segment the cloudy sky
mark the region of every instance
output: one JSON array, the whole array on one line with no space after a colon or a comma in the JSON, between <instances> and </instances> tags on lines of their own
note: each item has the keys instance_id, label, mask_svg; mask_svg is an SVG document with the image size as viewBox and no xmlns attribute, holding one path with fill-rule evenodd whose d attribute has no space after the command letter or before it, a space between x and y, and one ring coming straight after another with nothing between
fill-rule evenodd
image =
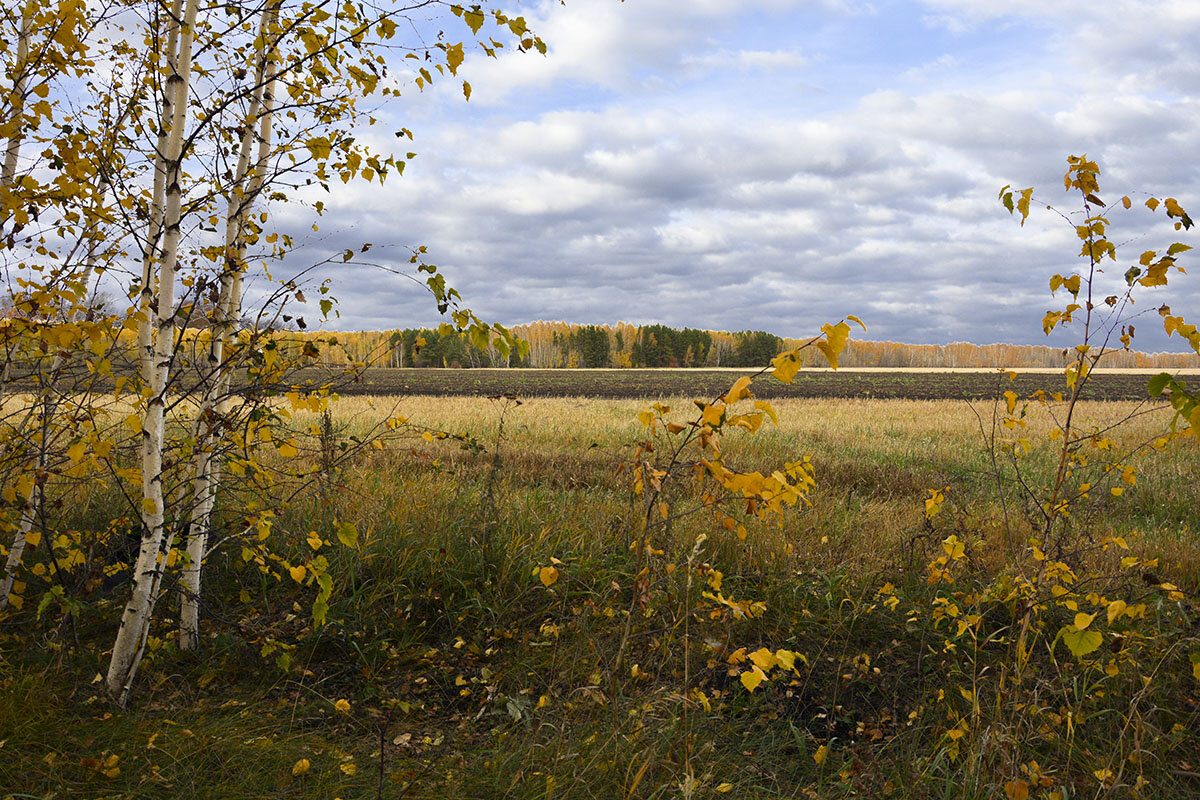
<instances>
[{"instance_id":1,"label":"cloudy sky","mask_svg":"<svg viewBox=\"0 0 1200 800\"><path fill-rule=\"evenodd\" d=\"M475 89L467 104L457 83L447 82L388 107L377 135L382 146L401 125L414 131L416 156L401 179L379 186L348 186L323 199L329 209L297 260L371 241L376 262L403 267L402 248L422 244L481 318L510 324L545 318L583 323L648 322L726 330L759 329L796 337L850 313L866 320L869 338L921 343L1045 343L1039 320L1049 307L1048 277L1082 267L1073 230L1054 214L1037 209L1023 229L996 200L1001 185L1038 186L1037 199L1072 210L1061 183L1067 155L1089 153L1103 168L1103 197L1176 196L1184 206L1200 208L1200 5L1194 0L1152 2L1051 0L927 0L923 2L826 0L536 0L514 7L549 44L548 56L507 51L497 60L472 53L459 72ZM346 266L332 271L344 329L405 327L437 322L436 309L416 284L373 268ZM1200 268L1170 289L1142 292L1138 349L1185 349L1154 330L1162 301L1190 317L1200 315ZM1175 233L1138 204L1114 217L1125 257L1104 278L1107 293L1141 251L1173 242Z\"/></svg>"}]
</instances>

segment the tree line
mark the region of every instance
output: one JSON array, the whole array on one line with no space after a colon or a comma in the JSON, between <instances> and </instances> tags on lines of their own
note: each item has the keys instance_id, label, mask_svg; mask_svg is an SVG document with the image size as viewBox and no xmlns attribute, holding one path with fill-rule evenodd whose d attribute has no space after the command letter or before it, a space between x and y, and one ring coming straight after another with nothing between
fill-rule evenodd
<instances>
[{"instance_id":1,"label":"tree line","mask_svg":"<svg viewBox=\"0 0 1200 800\"><path fill-rule=\"evenodd\" d=\"M765 366L778 352L798 346L807 339L784 337L761 331L730 332L671 327L663 324L635 325L619 321L615 326L541 321L514 326L511 333L528 343L528 352L502 354L494 348L473 348L465 333L425 328L335 333L336 346L322 351L326 364L362 363L380 367L519 368L748 368ZM839 360L845 367L920 368L1060 368L1072 361L1073 352L1045 345L977 344L958 342L944 345L851 340ZM1106 365L1113 368L1185 369L1200 366L1196 353L1148 353L1131 350L1111 353ZM331 334L284 332L277 335L294 340L293 348L299 349L302 341ZM804 366L824 366L819 357Z\"/></svg>"}]
</instances>

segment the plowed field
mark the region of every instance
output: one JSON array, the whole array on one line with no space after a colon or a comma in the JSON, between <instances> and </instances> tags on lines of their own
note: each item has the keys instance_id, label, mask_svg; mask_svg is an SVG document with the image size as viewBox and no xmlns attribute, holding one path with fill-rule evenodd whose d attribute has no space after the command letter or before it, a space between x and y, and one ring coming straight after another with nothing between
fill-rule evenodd
<instances>
[{"instance_id":1,"label":"plowed field","mask_svg":"<svg viewBox=\"0 0 1200 800\"><path fill-rule=\"evenodd\" d=\"M509 394L528 397L558 397L651 398L677 396L714 397L726 391L741 372L726 370L625 369L621 370L429 369L369 369L360 381L338 390L343 394L482 396ZM1066 391L1065 380L1061 373L1023 373L1013 380L996 372L940 372L894 371L802 371L789 386L766 376L755 381L755 394L760 397L946 399L979 399L995 397L1010 389L1024 397L1040 389L1050 392ZM1147 374L1106 373L1094 375L1085 397L1096 400L1138 400L1146 397Z\"/></svg>"}]
</instances>

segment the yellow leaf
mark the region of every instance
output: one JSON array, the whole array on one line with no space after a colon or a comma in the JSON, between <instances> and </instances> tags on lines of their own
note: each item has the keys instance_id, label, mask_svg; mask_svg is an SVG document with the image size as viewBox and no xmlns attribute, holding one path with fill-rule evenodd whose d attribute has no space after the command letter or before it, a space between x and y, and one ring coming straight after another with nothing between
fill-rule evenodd
<instances>
[{"instance_id":1,"label":"yellow leaf","mask_svg":"<svg viewBox=\"0 0 1200 800\"><path fill-rule=\"evenodd\" d=\"M1086 630L1094 619L1095 615L1081 612L1075 615L1074 622L1074 626L1081 631Z\"/></svg>"},{"instance_id":2,"label":"yellow leaf","mask_svg":"<svg viewBox=\"0 0 1200 800\"><path fill-rule=\"evenodd\" d=\"M479 29L482 27L485 17L483 12L477 7L469 10L465 10L462 15L464 21L472 31L473 34L478 34Z\"/></svg>"},{"instance_id":3,"label":"yellow leaf","mask_svg":"<svg viewBox=\"0 0 1200 800\"><path fill-rule=\"evenodd\" d=\"M294 439L289 439L278 446L278 452L281 457L286 458L293 458L299 454Z\"/></svg>"},{"instance_id":4,"label":"yellow leaf","mask_svg":"<svg viewBox=\"0 0 1200 800\"><path fill-rule=\"evenodd\" d=\"M1014 412L1018 398L1018 396L1014 391L1005 391L1003 396L1005 397L1007 408L1007 413L1011 415Z\"/></svg>"},{"instance_id":5,"label":"yellow leaf","mask_svg":"<svg viewBox=\"0 0 1200 800\"><path fill-rule=\"evenodd\" d=\"M143 431L142 421L140 416L136 414L129 414L124 420L124 424L132 430L135 434Z\"/></svg>"},{"instance_id":6,"label":"yellow leaf","mask_svg":"<svg viewBox=\"0 0 1200 800\"><path fill-rule=\"evenodd\" d=\"M332 146L330 140L326 137L315 137L309 140L305 145L315 160L322 161L328 159L331 152Z\"/></svg>"},{"instance_id":7,"label":"yellow leaf","mask_svg":"<svg viewBox=\"0 0 1200 800\"><path fill-rule=\"evenodd\" d=\"M779 425L778 417L776 412L772 405L766 401L756 400L754 403L755 408L766 413L768 417L772 420L773 424L777 426Z\"/></svg>"},{"instance_id":8,"label":"yellow leaf","mask_svg":"<svg viewBox=\"0 0 1200 800\"><path fill-rule=\"evenodd\" d=\"M713 427L717 427L721 424L721 420L725 410L725 406L720 404L712 406L705 404L702 407L702 412L701 419L702 423Z\"/></svg>"},{"instance_id":9,"label":"yellow leaf","mask_svg":"<svg viewBox=\"0 0 1200 800\"><path fill-rule=\"evenodd\" d=\"M728 793L734 788L733 784L728 782L724 782L715 787L715 791L718 793Z\"/></svg>"},{"instance_id":10,"label":"yellow leaf","mask_svg":"<svg viewBox=\"0 0 1200 800\"><path fill-rule=\"evenodd\" d=\"M462 42L446 47L446 63L452 75L457 74L457 68L463 63L464 57L464 52Z\"/></svg>"},{"instance_id":11,"label":"yellow leaf","mask_svg":"<svg viewBox=\"0 0 1200 800\"><path fill-rule=\"evenodd\" d=\"M299 583L303 581L306 575L306 570L303 564L288 568L289 573L293 580Z\"/></svg>"},{"instance_id":12,"label":"yellow leaf","mask_svg":"<svg viewBox=\"0 0 1200 800\"><path fill-rule=\"evenodd\" d=\"M1005 783L1004 788L1006 796L1009 800L1028 800L1030 792L1028 783L1024 780L1018 780Z\"/></svg>"},{"instance_id":13,"label":"yellow leaf","mask_svg":"<svg viewBox=\"0 0 1200 800\"><path fill-rule=\"evenodd\" d=\"M469 82L463 80L463 92L465 100L469 102L472 92L472 88Z\"/></svg>"},{"instance_id":14,"label":"yellow leaf","mask_svg":"<svg viewBox=\"0 0 1200 800\"><path fill-rule=\"evenodd\" d=\"M843 321L835 325L823 324L821 329L825 336L824 340L817 342L816 346L823 353L831 368L836 370L838 366L838 361L840 354L844 349L849 339L850 327Z\"/></svg>"},{"instance_id":15,"label":"yellow leaf","mask_svg":"<svg viewBox=\"0 0 1200 800\"><path fill-rule=\"evenodd\" d=\"M825 762L828 752L828 745L823 744L814 752L813 757L814 762L819 765L823 764Z\"/></svg>"},{"instance_id":16,"label":"yellow leaf","mask_svg":"<svg viewBox=\"0 0 1200 800\"><path fill-rule=\"evenodd\" d=\"M156 514L158 509L156 501L153 498L145 497L142 502L143 510L148 514Z\"/></svg>"},{"instance_id":17,"label":"yellow leaf","mask_svg":"<svg viewBox=\"0 0 1200 800\"><path fill-rule=\"evenodd\" d=\"M1109 604L1107 608L1107 616L1108 624L1111 625L1125 610L1127 606L1126 602L1122 600L1116 600Z\"/></svg>"},{"instance_id":18,"label":"yellow leaf","mask_svg":"<svg viewBox=\"0 0 1200 800\"><path fill-rule=\"evenodd\" d=\"M350 711L351 707L350 703L345 699L340 699L335 702L334 706L335 710L341 713L346 713Z\"/></svg>"},{"instance_id":19,"label":"yellow leaf","mask_svg":"<svg viewBox=\"0 0 1200 800\"><path fill-rule=\"evenodd\" d=\"M67 451L68 457L72 463L77 462L82 459L86 450L86 446L84 442L80 441L70 446Z\"/></svg>"},{"instance_id":20,"label":"yellow leaf","mask_svg":"<svg viewBox=\"0 0 1200 800\"><path fill-rule=\"evenodd\" d=\"M772 376L781 382L786 383L792 383L796 374L801 370L801 362L797 351L791 351L786 353L782 353L774 358L771 363L773 367Z\"/></svg>"},{"instance_id":21,"label":"yellow leaf","mask_svg":"<svg viewBox=\"0 0 1200 800\"><path fill-rule=\"evenodd\" d=\"M1192 671L1194 678L1198 681L1200 681L1200 661L1195 661L1192 666Z\"/></svg>"},{"instance_id":22,"label":"yellow leaf","mask_svg":"<svg viewBox=\"0 0 1200 800\"><path fill-rule=\"evenodd\" d=\"M751 670L741 673L739 680L748 691L753 692L762 683L765 678L765 674L755 665Z\"/></svg>"},{"instance_id":23,"label":"yellow leaf","mask_svg":"<svg viewBox=\"0 0 1200 800\"><path fill-rule=\"evenodd\" d=\"M723 398L724 403L729 404L733 404L746 397L751 396L748 388L752 382L750 376L743 376L737 380Z\"/></svg>"},{"instance_id":24,"label":"yellow leaf","mask_svg":"<svg viewBox=\"0 0 1200 800\"><path fill-rule=\"evenodd\" d=\"M357 769L355 763L351 762L346 762L339 765L340 771L349 776L355 774Z\"/></svg>"},{"instance_id":25,"label":"yellow leaf","mask_svg":"<svg viewBox=\"0 0 1200 800\"><path fill-rule=\"evenodd\" d=\"M293 765L292 772L293 776L299 776L309 771L311 764L308 759L300 759Z\"/></svg>"},{"instance_id":26,"label":"yellow leaf","mask_svg":"<svg viewBox=\"0 0 1200 800\"><path fill-rule=\"evenodd\" d=\"M762 648L750 654L749 658L753 663L765 672L773 668L778 664L778 660L775 654L767 648Z\"/></svg>"},{"instance_id":27,"label":"yellow leaf","mask_svg":"<svg viewBox=\"0 0 1200 800\"><path fill-rule=\"evenodd\" d=\"M33 548L37 546L41 541L42 535L41 531L30 530L25 537L26 546Z\"/></svg>"},{"instance_id":28,"label":"yellow leaf","mask_svg":"<svg viewBox=\"0 0 1200 800\"><path fill-rule=\"evenodd\" d=\"M545 587L550 587L559 579L559 571L554 566L549 566L538 569L538 577Z\"/></svg>"}]
</instances>

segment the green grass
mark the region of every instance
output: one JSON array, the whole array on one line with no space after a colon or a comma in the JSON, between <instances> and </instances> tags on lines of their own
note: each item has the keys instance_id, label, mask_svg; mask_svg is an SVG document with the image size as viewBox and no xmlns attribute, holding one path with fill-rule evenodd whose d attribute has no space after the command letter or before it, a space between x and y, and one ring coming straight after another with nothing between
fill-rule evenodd
<instances>
[{"instance_id":1,"label":"green grass","mask_svg":"<svg viewBox=\"0 0 1200 800\"><path fill-rule=\"evenodd\" d=\"M644 563L633 550L641 510L617 464L639 432L636 401L535 400L506 413L499 474L492 475L492 455L409 438L355 458L329 487L276 510L275 547L293 564L312 556L304 538L314 529L330 540L334 517L357 523L361 549L327 546L336 585L326 626L311 626L314 587L266 578L243 565L235 548L209 565L205 652L199 660L177 653L171 643L172 599L162 601L161 644L146 658L129 711L112 707L93 683L111 641L119 592L101 602L81 591L75 615L18 613L0 628L0 797L377 797L400 798L1003 797L1005 782L1026 779L1035 760L1066 797L1105 795L1097 770L1125 768L1108 796L1127 797L1139 771L1150 783L1141 796L1185 796L1196 791L1198 699L1188 657L1200 651L1191 627L1200 565L1192 532L1200 457L1190 440L1141 459L1139 483L1119 499L1104 495L1076 519L1081 535L1130 534L1131 552L1160 559L1159 575L1191 594L1181 604L1111 570L1113 554L1090 554L1078 563L1098 575L1095 591L1150 603L1145 645L1128 633L1119 675L1108 677L1043 640L1019 689L1012 686L1011 642L946 645L946 626L909 613L932 599L925 568L951 533L968 544L954 590L965 608L977 594L985 632L1001 635L1020 617L1010 601L986 599L1027 556L1021 508L1011 501L1008 529L975 416L964 402L780 401L781 428L727 443L729 462L757 469L808 453L818 469L812 508L754 524L743 543L703 512L683 516L650 542L664 552ZM407 398L399 410L411 418L494 442L499 408L488 401ZM809 665L746 693L729 656L763 647L801 652ZM766 605L763 613L739 619L705 598L713 568L723 573L722 596ZM922 512L929 489L948 487L948 503L931 525ZM1037 451L1022 466L1035 486L1054 465ZM373 413L362 399L344 409L347 433ZM947 731L964 717L974 721L954 752ZM531 573L555 560L559 578L548 588ZM1143 418L1120 444L1143 441L1154 426ZM901 601L893 612L876 591L891 581ZM1098 423L1125 409L1098 405L1085 410ZM98 487L87 512L99 522L104 492ZM974 687L981 706L976 714L959 688ZM682 511L696 500L686 487L673 502ZM1050 609L1055 626L1071 621L1067 609ZM115 754L119 775L95 768Z\"/></svg>"}]
</instances>

